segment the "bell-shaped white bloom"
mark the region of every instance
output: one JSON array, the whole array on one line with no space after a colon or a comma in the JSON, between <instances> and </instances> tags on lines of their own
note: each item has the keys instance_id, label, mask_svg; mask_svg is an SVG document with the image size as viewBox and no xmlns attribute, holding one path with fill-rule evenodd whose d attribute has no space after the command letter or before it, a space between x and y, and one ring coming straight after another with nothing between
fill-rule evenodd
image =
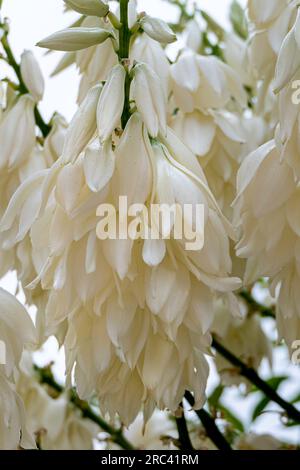
<instances>
[{"instance_id":1,"label":"bell-shaped white bloom","mask_svg":"<svg viewBox=\"0 0 300 470\"><path fill-rule=\"evenodd\" d=\"M260 1L256 0L248 0L248 8L250 20L254 23L251 27L252 32L249 39L249 54L250 62L256 73L259 78L263 78L268 81L272 80L277 59L280 50L283 42L289 31L294 24L297 13L297 6L296 2L291 2L283 0L275 0L272 2L265 0ZM293 54L292 50L290 49L284 60L288 61ZM292 44L294 38L292 34L289 38L291 47L294 47L296 43ZM285 72L286 74L291 73L291 70Z\"/></svg>"},{"instance_id":2,"label":"bell-shaped white bloom","mask_svg":"<svg viewBox=\"0 0 300 470\"><path fill-rule=\"evenodd\" d=\"M44 156L46 160L48 168L62 155L66 135L68 126L66 121L63 116L59 115L60 114L55 114L51 121L51 130L44 142Z\"/></svg>"},{"instance_id":3,"label":"bell-shaped white bloom","mask_svg":"<svg viewBox=\"0 0 300 470\"><path fill-rule=\"evenodd\" d=\"M299 56L300 46L300 35L299 31L300 25L300 13L298 8L297 17L295 23L293 27L289 32L285 38L280 49L278 59L276 66L275 77L273 85L275 93L278 93L293 77L299 68L300 66L300 60Z\"/></svg>"},{"instance_id":4,"label":"bell-shaped white bloom","mask_svg":"<svg viewBox=\"0 0 300 470\"><path fill-rule=\"evenodd\" d=\"M102 43L110 37L112 37L112 33L110 31L100 28L74 27L63 30L57 32L38 42L37 46L53 50L64 51L77 51L88 48L95 45Z\"/></svg>"},{"instance_id":5,"label":"bell-shaped white bloom","mask_svg":"<svg viewBox=\"0 0 300 470\"><path fill-rule=\"evenodd\" d=\"M141 413L128 429L124 431L124 434L129 441L134 443L135 448L147 450L172 450L177 448L170 443L163 442L162 436L171 436L175 439L177 435L176 428L172 422L171 417L167 414L156 410L145 426L143 415Z\"/></svg>"},{"instance_id":6,"label":"bell-shaped white bloom","mask_svg":"<svg viewBox=\"0 0 300 470\"><path fill-rule=\"evenodd\" d=\"M83 15L90 16L97 16L102 17L106 16L109 11L109 7L107 3L106 3L101 0L64 0L67 6L74 10Z\"/></svg>"},{"instance_id":7,"label":"bell-shaped white bloom","mask_svg":"<svg viewBox=\"0 0 300 470\"><path fill-rule=\"evenodd\" d=\"M129 29L132 29L136 23L138 18L137 11L137 0L129 0L128 5L128 25Z\"/></svg>"},{"instance_id":8,"label":"bell-shaped white bloom","mask_svg":"<svg viewBox=\"0 0 300 470\"><path fill-rule=\"evenodd\" d=\"M97 108L102 89L102 85L97 85L91 89L73 117L66 134L63 152L64 161L72 161L76 159L84 149L86 145L90 142L96 131L97 125L96 116Z\"/></svg>"},{"instance_id":9,"label":"bell-shaped white bloom","mask_svg":"<svg viewBox=\"0 0 300 470\"><path fill-rule=\"evenodd\" d=\"M35 57L31 51L25 50L21 57L21 63L20 65L22 78L29 92L37 102L41 100L43 96L44 92L45 84L43 76L39 65Z\"/></svg>"},{"instance_id":10,"label":"bell-shaped white bloom","mask_svg":"<svg viewBox=\"0 0 300 470\"><path fill-rule=\"evenodd\" d=\"M238 306L240 313L240 317L234 317L227 304L219 300L215 304L216 316L212 328L213 333L217 335L221 340L225 347L227 347L239 358L256 369L258 369L261 363L264 359L268 360L270 367L272 364L272 349L271 342L262 329L261 320L259 316L252 313L248 315L247 306L240 300ZM246 381L238 373L234 374L230 368L230 364L221 356L217 354L216 361L216 366L224 384L228 385L239 384Z\"/></svg>"},{"instance_id":11,"label":"bell-shaped white bloom","mask_svg":"<svg viewBox=\"0 0 300 470\"><path fill-rule=\"evenodd\" d=\"M9 377L12 375L14 368L18 366L21 359L22 353L25 347L33 347L36 339L34 326L25 308L10 294L4 290L0 288L0 335L1 355L2 355L0 363L0 370L4 370L6 376Z\"/></svg>"},{"instance_id":12,"label":"bell-shaped white bloom","mask_svg":"<svg viewBox=\"0 0 300 470\"><path fill-rule=\"evenodd\" d=\"M249 155L244 161L238 173L238 194L235 204L237 215L237 222L242 230L242 236L237 246L237 254L243 258L247 258L247 262L244 281L247 286L262 276L270 277L272 295L278 298L277 309L277 318L279 333L287 342L289 346L297 339L300 331L299 312L299 290L297 286L299 282L299 262L298 251L300 230L298 213L299 195L299 188L292 169L286 161L281 161L280 156L274 141L270 141ZM264 197L259 196L263 193Z\"/></svg>"},{"instance_id":13,"label":"bell-shaped white bloom","mask_svg":"<svg viewBox=\"0 0 300 470\"><path fill-rule=\"evenodd\" d=\"M202 36L200 28L198 22L195 20L191 20L187 23L186 30L186 35L185 42L187 47L191 49L195 52L198 53L202 42Z\"/></svg>"},{"instance_id":14,"label":"bell-shaped white bloom","mask_svg":"<svg viewBox=\"0 0 300 470\"><path fill-rule=\"evenodd\" d=\"M159 131L166 134L167 120L167 98L159 78L155 72L146 64L141 63L135 66L133 70L133 78L131 91L133 99L134 99L138 110L142 116L149 132L152 137L157 137Z\"/></svg>"},{"instance_id":15,"label":"bell-shaped white bloom","mask_svg":"<svg viewBox=\"0 0 300 470\"><path fill-rule=\"evenodd\" d=\"M35 145L35 119L34 114L35 100L29 95L22 95L12 109L7 110L0 123L0 140L1 144L0 155L0 170L7 167L10 171L26 160L30 155Z\"/></svg>"},{"instance_id":16,"label":"bell-shaped white bloom","mask_svg":"<svg viewBox=\"0 0 300 470\"><path fill-rule=\"evenodd\" d=\"M26 415L23 402L18 394L16 393L14 385L11 383L0 373L0 450L20 450L20 446L23 449L36 449L36 445L33 434L28 431L26 425Z\"/></svg>"},{"instance_id":17,"label":"bell-shaped white bloom","mask_svg":"<svg viewBox=\"0 0 300 470\"><path fill-rule=\"evenodd\" d=\"M249 16L250 20L259 25L263 25L271 22L275 20L286 7L289 1L285 0L275 0L271 2L267 0L248 0L248 8Z\"/></svg>"},{"instance_id":18,"label":"bell-shaped white bloom","mask_svg":"<svg viewBox=\"0 0 300 470\"><path fill-rule=\"evenodd\" d=\"M20 373L18 375L16 387L18 392L24 403L26 411L26 420L27 426L30 432L37 437L40 449L45 450L89 450L93 448L93 440L99 432L99 427L89 420L82 417L80 411L71 405L67 394L63 394L57 398L54 398L49 395L47 388L39 383L34 373L32 358L29 354L23 354Z\"/></svg>"},{"instance_id":19,"label":"bell-shaped white bloom","mask_svg":"<svg viewBox=\"0 0 300 470\"><path fill-rule=\"evenodd\" d=\"M169 93L170 71L170 64L163 48L160 44L149 37L145 34L141 34L136 37L130 49L130 59L132 63L136 62L141 63L145 63L159 76L161 83L167 97Z\"/></svg>"},{"instance_id":20,"label":"bell-shaped white bloom","mask_svg":"<svg viewBox=\"0 0 300 470\"><path fill-rule=\"evenodd\" d=\"M119 125L124 107L125 93L125 87L126 71L122 65L116 65L112 70L102 91L97 108L97 123L98 131L101 142L106 141L112 134L115 128Z\"/></svg>"},{"instance_id":21,"label":"bell-shaped white bloom","mask_svg":"<svg viewBox=\"0 0 300 470\"><path fill-rule=\"evenodd\" d=\"M109 182L114 172L115 166L115 156L112 150L112 145L110 140L106 141L102 146L99 142L97 138L85 151L83 166L87 184L91 191L96 192L100 192Z\"/></svg>"},{"instance_id":22,"label":"bell-shaped white bloom","mask_svg":"<svg viewBox=\"0 0 300 470\"><path fill-rule=\"evenodd\" d=\"M171 67L172 85L176 105L183 111L190 113L196 108L204 109L211 108L223 108L233 97L240 105L245 106L247 101L247 97L240 79L237 73L230 67L215 57L207 57L196 54L190 50L185 50Z\"/></svg>"},{"instance_id":23,"label":"bell-shaped white bloom","mask_svg":"<svg viewBox=\"0 0 300 470\"><path fill-rule=\"evenodd\" d=\"M147 35L153 39L159 42L164 44L168 44L177 40L176 36L168 25L163 21L157 18L155 18L145 15L141 20L141 24L142 28Z\"/></svg>"},{"instance_id":24,"label":"bell-shaped white bloom","mask_svg":"<svg viewBox=\"0 0 300 470\"><path fill-rule=\"evenodd\" d=\"M143 204L148 198L151 190L152 182L152 172L151 165L148 153L146 137L144 131L143 121L138 113L134 113L128 122L116 152L116 171L113 183L114 194L116 202L120 194L128 198L128 204L140 203ZM143 174L143 178L141 178L140 174Z\"/></svg>"}]
</instances>

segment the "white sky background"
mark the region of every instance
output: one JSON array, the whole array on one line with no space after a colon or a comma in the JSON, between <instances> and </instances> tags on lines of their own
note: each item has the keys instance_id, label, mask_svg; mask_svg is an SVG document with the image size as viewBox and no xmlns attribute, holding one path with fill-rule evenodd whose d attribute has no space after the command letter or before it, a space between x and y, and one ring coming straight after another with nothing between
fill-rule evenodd
<instances>
[{"instance_id":1,"label":"white sky background","mask_svg":"<svg viewBox=\"0 0 300 470\"><path fill-rule=\"evenodd\" d=\"M70 13L63 15L63 0L3 0L3 15L10 18L11 30L10 39L13 51L18 59L24 49L33 50L40 62L46 81L46 93L40 108L46 120L50 118L54 111L58 111L70 120L76 109L76 99L78 88L78 77L74 66L55 78L49 78L59 59L60 54L56 53L45 56L45 51L35 47L36 42L50 34L69 25L77 15ZM275 369L273 373L278 375L288 373L294 377L294 381L287 384L279 391L287 397L295 395L299 389L299 368L290 366L285 347L280 349L276 352ZM257 420L253 429L259 433L270 432L276 434L279 438L288 439L296 444L300 442L300 432L294 428L287 431L283 431L277 415L272 413ZM161 0L139 0L139 10L170 21L176 21L177 10ZM241 399L240 393L235 389L226 393L226 402L228 406L244 419L246 424L249 420L249 414L257 400L257 396L251 395L250 399ZM231 0L196 0L197 4L208 12L220 23L225 27L229 27L228 10ZM50 340L42 353L38 356L38 361L45 364L52 359L56 353L57 348L54 340ZM0 285L13 293L15 288L15 276L11 274L1 281ZM63 363L61 353L56 368L57 376L62 377L63 373ZM216 384L216 374L211 373L209 387L210 391ZM266 377L270 376L270 369L266 365L262 370ZM0 73L2 79L8 71L2 69ZM241 4L245 5L247 0L240 0ZM272 404L267 409L274 409Z\"/></svg>"}]
</instances>

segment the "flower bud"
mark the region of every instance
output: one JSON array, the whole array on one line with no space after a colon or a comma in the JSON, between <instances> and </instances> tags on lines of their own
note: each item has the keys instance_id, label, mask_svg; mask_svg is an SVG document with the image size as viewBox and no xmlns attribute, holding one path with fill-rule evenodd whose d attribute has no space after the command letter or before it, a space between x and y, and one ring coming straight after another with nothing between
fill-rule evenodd
<instances>
[{"instance_id":1,"label":"flower bud","mask_svg":"<svg viewBox=\"0 0 300 470\"><path fill-rule=\"evenodd\" d=\"M66 162L75 161L82 151L92 138L96 131L96 114L97 106L102 88L102 85L95 85L89 92L77 111L72 120L66 135L65 143L63 153L65 163Z\"/></svg>"},{"instance_id":2,"label":"flower bud","mask_svg":"<svg viewBox=\"0 0 300 470\"><path fill-rule=\"evenodd\" d=\"M162 133L166 133L167 123L167 101L163 86L158 76L147 64L141 63L136 66L133 71L134 73L134 78L132 84L132 95L135 100L137 108L140 113L149 132L152 137L156 137L161 129Z\"/></svg>"},{"instance_id":3,"label":"flower bud","mask_svg":"<svg viewBox=\"0 0 300 470\"><path fill-rule=\"evenodd\" d=\"M31 51L25 50L21 57L21 63L20 65L22 78L28 90L32 96L37 102L41 100L43 96L44 92L45 84L43 76L41 70L37 61L35 57Z\"/></svg>"},{"instance_id":4,"label":"flower bud","mask_svg":"<svg viewBox=\"0 0 300 470\"><path fill-rule=\"evenodd\" d=\"M159 42L168 44L176 41L176 36L168 25L162 20L145 15L141 20L141 24L142 28L147 35L153 39Z\"/></svg>"},{"instance_id":5,"label":"flower bud","mask_svg":"<svg viewBox=\"0 0 300 470\"><path fill-rule=\"evenodd\" d=\"M109 11L109 6L100 0L64 0L67 6L79 13L83 15L90 16L95 16L102 17L106 16Z\"/></svg>"},{"instance_id":6,"label":"flower bud","mask_svg":"<svg viewBox=\"0 0 300 470\"><path fill-rule=\"evenodd\" d=\"M37 43L37 46L49 49L61 51L76 51L88 48L95 45L100 44L107 40L110 37L112 37L112 33L110 31L100 28L96 27L92 28L78 27L74 27L59 31L49 36L41 41Z\"/></svg>"},{"instance_id":7,"label":"flower bud","mask_svg":"<svg viewBox=\"0 0 300 470\"><path fill-rule=\"evenodd\" d=\"M28 158L33 150L35 145L35 122L34 111L35 103L32 97L28 94L20 97L14 107L3 116L0 125L0 140L1 144L0 165L0 169L3 168L8 167L10 170L18 166Z\"/></svg>"},{"instance_id":8,"label":"flower bud","mask_svg":"<svg viewBox=\"0 0 300 470\"><path fill-rule=\"evenodd\" d=\"M125 84L126 72L123 66L117 64L112 70L102 91L97 110L97 123L100 140L102 142L106 141L112 134L114 130L118 125L120 121L124 107L125 93Z\"/></svg>"}]
</instances>

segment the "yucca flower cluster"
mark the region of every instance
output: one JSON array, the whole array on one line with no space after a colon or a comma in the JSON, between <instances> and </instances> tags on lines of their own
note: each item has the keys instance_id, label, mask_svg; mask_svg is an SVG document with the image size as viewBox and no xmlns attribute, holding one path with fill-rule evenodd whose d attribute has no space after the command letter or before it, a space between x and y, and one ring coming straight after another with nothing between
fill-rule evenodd
<instances>
[{"instance_id":1,"label":"yucca flower cluster","mask_svg":"<svg viewBox=\"0 0 300 470\"><path fill-rule=\"evenodd\" d=\"M7 42L8 24L0 22L0 38L6 60L13 68L19 83L4 79L0 84L0 277L14 270L34 323L25 309L12 295L0 289L0 350L4 344L5 360L0 367L0 448L92 449L100 428L112 437L105 447L131 448L130 439L140 448L181 448L179 419L184 419L184 399L192 409L205 411L207 381L210 371L208 357L219 351L215 362L222 387L242 384L250 394L251 381L266 358L272 368L272 344L261 323L260 313L276 314L278 331L292 351L293 340L300 339L300 270L299 107L299 4L293 0L248 0L248 32L228 33L195 5L193 15L181 1L181 20L174 26L140 11L137 0L63 0L66 8L80 15L74 24L39 41L37 47L64 53L52 75L75 63L80 77L77 110L69 123L57 112L45 124L38 109L46 88L39 64L31 51L24 51L18 65ZM34 365L32 355L53 335L65 352L66 388L56 383L50 367L43 369ZM200 431L191 421L187 428L192 437L190 445L200 449L212 449L230 446L217 427L217 440L205 428L205 421L228 417L214 393L208 402L214 414L203 419ZM282 444L270 435L245 434L240 425L238 436L223 426L234 449L282 448ZM264 308L251 295L252 287L262 283L264 277L277 308ZM159 221L147 217L154 206L175 208L170 217ZM202 245L193 250L187 232L176 235L181 218ZM123 199L129 208L130 233L123 237ZM175 418L161 427L168 435L160 442L158 429L167 412ZM117 237L107 236L110 223L115 227ZM177 54L168 52L180 36ZM207 24L207 32L198 18L199 11ZM293 418L300 412L287 407ZM156 231L158 238L144 236ZM109 216L102 220L104 207ZM122 435L122 425L129 429Z\"/></svg>"}]
</instances>

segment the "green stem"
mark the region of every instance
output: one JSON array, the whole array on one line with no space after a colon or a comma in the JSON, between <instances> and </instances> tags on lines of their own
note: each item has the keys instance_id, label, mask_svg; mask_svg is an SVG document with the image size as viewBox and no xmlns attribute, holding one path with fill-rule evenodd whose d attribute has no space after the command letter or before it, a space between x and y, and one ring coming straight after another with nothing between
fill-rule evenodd
<instances>
[{"instance_id":1,"label":"green stem","mask_svg":"<svg viewBox=\"0 0 300 470\"><path fill-rule=\"evenodd\" d=\"M119 61L126 67L129 65L125 63L129 61L129 51L130 45L131 33L128 26L128 6L129 0L120 0L120 15L121 27L119 31ZM125 100L123 112L121 120L122 124L122 128L125 129L127 123L130 117L130 89L131 79L128 70L127 70L125 82Z\"/></svg>"},{"instance_id":2,"label":"green stem","mask_svg":"<svg viewBox=\"0 0 300 470\"><path fill-rule=\"evenodd\" d=\"M6 54L8 63L13 69L18 79L19 83L19 90L21 94L25 94L29 92L24 82L21 74L21 70L19 65L16 61L12 51L8 39L6 32L1 39L2 46ZM47 137L51 130L51 126L45 123L41 115L37 106L35 108L35 117L37 126L39 127L44 138Z\"/></svg>"},{"instance_id":3,"label":"green stem","mask_svg":"<svg viewBox=\"0 0 300 470\"><path fill-rule=\"evenodd\" d=\"M111 436L111 440L115 443L119 445L122 449L129 450L134 450L134 447L132 445L124 436L121 429L117 429L108 424L104 419L93 411L93 410L87 402L80 400L80 399L73 388L70 392L70 402L74 404L82 413L82 416L90 420L96 424L105 432ZM34 368L38 375L39 381L42 384L46 384L52 389L59 394L61 394L65 391L64 387L56 382L51 371L50 367L42 368L35 365Z\"/></svg>"},{"instance_id":4,"label":"green stem","mask_svg":"<svg viewBox=\"0 0 300 470\"><path fill-rule=\"evenodd\" d=\"M249 367L217 341L218 340L214 339L212 345L218 353L239 370L240 375L244 376L246 378L260 390L272 401L280 406L285 411L287 416L293 421L300 424L300 411L295 408L294 406L287 402L267 383L262 379L261 379L257 373L253 368Z\"/></svg>"}]
</instances>

